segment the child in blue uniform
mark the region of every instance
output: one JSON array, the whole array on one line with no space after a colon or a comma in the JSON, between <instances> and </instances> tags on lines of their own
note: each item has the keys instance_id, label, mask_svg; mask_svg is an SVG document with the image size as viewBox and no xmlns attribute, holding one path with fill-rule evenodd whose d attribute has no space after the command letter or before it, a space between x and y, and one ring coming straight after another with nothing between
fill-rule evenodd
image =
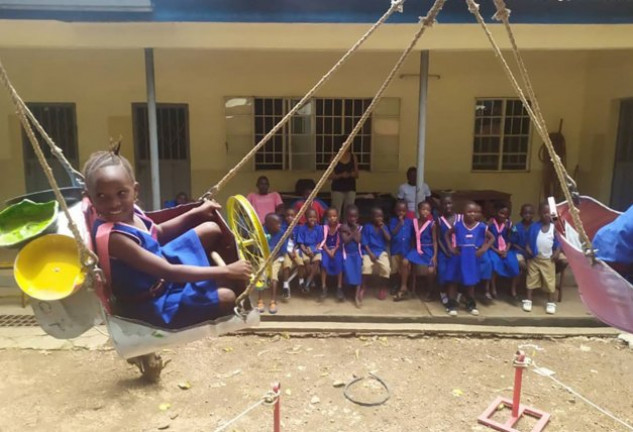
<instances>
[{"instance_id":1,"label":"child in blue uniform","mask_svg":"<svg viewBox=\"0 0 633 432\"><path fill-rule=\"evenodd\" d=\"M437 262L437 230L432 215L432 210L431 206L428 202L424 201L418 204L418 208L419 218L413 220L414 246L409 252L403 262L403 278L405 285L401 287L399 293L393 300L401 300L407 296L407 289L406 282L408 274L412 272L412 288L411 292L415 294L415 288L417 272L415 267L419 266L423 268L427 278L427 291L426 300L430 299L430 293L434 276L436 272Z\"/></svg>"},{"instance_id":2,"label":"child in blue uniform","mask_svg":"<svg viewBox=\"0 0 633 432\"><path fill-rule=\"evenodd\" d=\"M361 301L369 276L376 275L383 279L385 285L388 281L390 276L390 263L387 248L391 238L388 228L384 223L384 217L382 209L378 207L374 207L371 212L371 218L372 222L367 224L363 228L362 236L363 256L363 266L362 270L363 276L363 287L361 290ZM383 301L387 295L387 289L384 285L379 288L378 298Z\"/></svg>"},{"instance_id":3,"label":"child in blue uniform","mask_svg":"<svg viewBox=\"0 0 633 432\"><path fill-rule=\"evenodd\" d=\"M487 249L478 259L480 278L480 282L484 287L484 292L489 294L490 290L490 283L492 278L493 272L493 267L491 257L492 251ZM475 219L477 222L481 222L486 225L486 228L488 228L488 223L485 219L482 212L482 208L479 204L475 204L476 206L476 212Z\"/></svg>"},{"instance_id":4,"label":"child in blue uniform","mask_svg":"<svg viewBox=\"0 0 633 432\"><path fill-rule=\"evenodd\" d=\"M341 302L344 298L342 285L343 273L343 267L342 244L339 231L340 227L338 216L338 212L336 208L329 208L326 212L326 223L323 227L323 240L319 247L321 251L322 258L321 265L321 276L322 288L321 301L326 298L328 289L326 283L327 276L337 276L337 299Z\"/></svg>"},{"instance_id":5,"label":"child in blue uniform","mask_svg":"<svg viewBox=\"0 0 633 432\"><path fill-rule=\"evenodd\" d=\"M291 299L291 291L289 282L289 278L292 271L296 269L299 280L299 285L301 288L304 284L304 274L305 270L304 266L304 262L300 254L300 249L297 241L298 233L300 227L298 224L288 239L284 260L283 269L285 274L282 290L282 298L286 300ZM282 230L285 232L293 221L296 215L295 210L290 207L285 209L284 220L282 224Z\"/></svg>"},{"instance_id":6,"label":"child in blue uniform","mask_svg":"<svg viewBox=\"0 0 633 432\"><path fill-rule=\"evenodd\" d=\"M268 310L270 314L277 314L277 294L279 279L283 267L285 251L287 247L287 239L286 244L282 246L277 255L272 262L271 277L271 298ZM284 232L281 228L281 220L277 214L270 213L265 216L265 231L268 235L268 241L270 252L275 248L283 236ZM257 307L260 312L264 312L264 303L262 297L262 290L258 290L258 300ZM288 270L284 268L284 285L288 277Z\"/></svg>"},{"instance_id":7,"label":"child in blue uniform","mask_svg":"<svg viewBox=\"0 0 633 432\"><path fill-rule=\"evenodd\" d=\"M317 212L311 208L305 213L306 219L306 223L300 227L297 237L297 241L300 247L307 275L305 283L301 288L304 293L309 293L314 283L314 278L319 274L320 262L322 257L319 251L319 246L323 240L323 233L322 226L317 223Z\"/></svg>"},{"instance_id":8,"label":"child in blue uniform","mask_svg":"<svg viewBox=\"0 0 633 432\"><path fill-rule=\"evenodd\" d=\"M528 261L527 284L527 294L522 306L524 311L529 312L532 310L532 293L534 289L542 288L548 295L548 301L546 305L546 313L553 314L556 312L555 294L556 288L556 261L560 254L560 245L556 237L554 225L551 221L550 210L548 204L544 203L539 206L540 221L532 224L529 231L529 238L528 245L526 249L530 258Z\"/></svg>"},{"instance_id":9,"label":"child in blue uniform","mask_svg":"<svg viewBox=\"0 0 633 432\"><path fill-rule=\"evenodd\" d=\"M520 211L521 221L513 225L511 239L513 248L515 249L520 269L524 271L527 269L527 252L526 250L528 242L528 234L530 227L533 223L534 209L531 204L523 204Z\"/></svg>"},{"instance_id":10,"label":"child in blue uniform","mask_svg":"<svg viewBox=\"0 0 633 432\"><path fill-rule=\"evenodd\" d=\"M247 262L240 261L221 267L211 265L208 258L222 235L220 227L212 221L219 207L216 203L208 201L179 216L158 225L149 220L134 204L138 194L139 186L135 179L133 170L127 159L119 155L119 147L109 152L104 151L93 153L83 167L88 196L99 217L91 229L93 239L107 234L108 251L96 251L101 256L109 256L111 289L116 300L117 313L130 318L138 319L159 327L168 328L180 328L197 324L232 313L236 297L241 291L236 281L247 281L253 271Z\"/></svg>"},{"instance_id":11,"label":"child in blue uniform","mask_svg":"<svg viewBox=\"0 0 633 432\"><path fill-rule=\"evenodd\" d=\"M355 291L355 303L357 307L361 307L362 297L361 287L362 283L362 262L361 239L361 234L363 227L358 224L359 212L357 206L353 205L349 205L345 210L346 223L341 226L340 231L343 244L343 271L345 283L354 287Z\"/></svg>"},{"instance_id":12,"label":"child in blue uniform","mask_svg":"<svg viewBox=\"0 0 633 432\"><path fill-rule=\"evenodd\" d=\"M479 311L477 310L474 295L475 286L479 283L481 279L479 259L485 254L490 246L494 242L494 238L487 228L485 224L476 220L478 211L476 203L470 202L465 206L463 218L455 223L453 228L449 229L445 235L445 240L446 244L450 245L452 254L459 255L460 265L461 283L464 287L466 292L466 310L473 315L479 315ZM450 298L446 308L450 316L457 316L457 302L455 298ZM456 247L452 247L451 240L452 234L455 234L456 240Z\"/></svg>"},{"instance_id":13,"label":"child in blue uniform","mask_svg":"<svg viewBox=\"0 0 633 432\"><path fill-rule=\"evenodd\" d=\"M596 234L593 240L593 246L596 251L596 256L606 262L628 280L633 282L633 205L627 211L618 216L615 220L599 229Z\"/></svg>"},{"instance_id":14,"label":"child in blue uniform","mask_svg":"<svg viewBox=\"0 0 633 432\"><path fill-rule=\"evenodd\" d=\"M517 295L516 288L520 271L515 249L512 248L511 236L512 232L512 224L509 218L509 206L505 203L498 203L495 205L496 213L490 222L489 227L490 231L495 238L495 241L491 247L490 257L493 269L493 274L490 294L488 292L486 297L489 301L497 297L497 293L496 284L498 276L511 279L511 296L515 299Z\"/></svg>"},{"instance_id":15,"label":"child in blue uniform","mask_svg":"<svg viewBox=\"0 0 633 432\"><path fill-rule=\"evenodd\" d=\"M441 215L436 222L439 229L438 238L438 282L440 286L440 296L442 304L446 306L449 296L456 299L457 293L457 285L460 281L459 264L459 257L451 253L451 245L456 246L455 234L451 235L451 244L446 243L445 235L447 231L453 228L455 222L460 220L461 216L453 213L453 201L452 196L448 195L441 198Z\"/></svg>"},{"instance_id":16,"label":"child in blue uniform","mask_svg":"<svg viewBox=\"0 0 633 432\"><path fill-rule=\"evenodd\" d=\"M407 281L402 272L403 262L411 248L411 244L413 235L413 220L407 217L407 213L408 209L406 201L402 200L398 200L394 208L395 216L390 219L389 228L391 235L391 275L392 279L397 279L397 284L393 294L396 295L400 287L407 285Z\"/></svg>"}]
</instances>

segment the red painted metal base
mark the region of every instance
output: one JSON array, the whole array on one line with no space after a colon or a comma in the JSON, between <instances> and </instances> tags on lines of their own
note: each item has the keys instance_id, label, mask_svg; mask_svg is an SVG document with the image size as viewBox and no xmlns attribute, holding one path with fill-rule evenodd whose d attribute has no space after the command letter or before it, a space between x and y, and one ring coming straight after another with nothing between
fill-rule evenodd
<instances>
[{"instance_id":1,"label":"red painted metal base","mask_svg":"<svg viewBox=\"0 0 633 432\"><path fill-rule=\"evenodd\" d=\"M530 416L539 419L530 432L539 432L543 431L550 419L551 414L523 405L519 405L518 410L518 414L516 417L511 414L506 422L502 423L492 419L493 415L498 411L501 404L506 408L513 409L513 403L509 398L497 397L489 406L478 418L478 422L489 427L502 432L521 432L514 427L522 416Z\"/></svg>"}]
</instances>

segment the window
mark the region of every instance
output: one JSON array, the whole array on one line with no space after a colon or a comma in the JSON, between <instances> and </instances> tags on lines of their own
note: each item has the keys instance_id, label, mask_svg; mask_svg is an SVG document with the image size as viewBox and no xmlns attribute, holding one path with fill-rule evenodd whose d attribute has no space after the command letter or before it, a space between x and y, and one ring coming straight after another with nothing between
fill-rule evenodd
<instances>
[{"instance_id":1,"label":"window","mask_svg":"<svg viewBox=\"0 0 633 432\"><path fill-rule=\"evenodd\" d=\"M325 170L336 151L336 137L349 135L370 103L372 99L346 98L315 98L306 103L256 154L253 166L254 170ZM300 98L262 98L232 97L225 100L225 107L227 134L227 167L233 166L255 145L299 102ZM358 160L360 169L378 171L396 171L398 167L400 99L396 98L383 98L354 139L352 149Z\"/></svg>"},{"instance_id":2,"label":"window","mask_svg":"<svg viewBox=\"0 0 633 432\"><path fill-rule=\"evenodd\" d=\"M28 107L43 128L61 150L73 166L78 167L78 156L76 111L74 103L27 103ZM26 178L26 187L28 192L46 189L50 187L36 157L26 133L22 131L23 150ZM52 168L56 179L61 186L70 186L70 178L56 158L51 152L49 147L35 130L35 134L47 160Z\"/></svg>"},{"instance_id":3,"label":"window","mask_svg":"<svg viewBox=\"0 0 633 432\"><path fill-rule=\"evenodd\" d=\"M475 126L473 147L472 170L477 171L523 171L528 169L528 162L530 135L530 119L520 100L516 99L478 99L476 103Z\"/></svg>"},{"instance_id":4,"label":"window","mask_svg":"<svg viewBox=\"0 0 633 432\"><path fill-rule=\"evenodd\" d=\"M316 167L320 170L326 170L332 158L337 151L335 140L337 136L348 136L352 131L371 102L371 99L316 99ZM352 146L352 151L358 157L359 169L369 170L371 166L371 117L369 117L355 137Z\"/></svg>"}]
</instances>

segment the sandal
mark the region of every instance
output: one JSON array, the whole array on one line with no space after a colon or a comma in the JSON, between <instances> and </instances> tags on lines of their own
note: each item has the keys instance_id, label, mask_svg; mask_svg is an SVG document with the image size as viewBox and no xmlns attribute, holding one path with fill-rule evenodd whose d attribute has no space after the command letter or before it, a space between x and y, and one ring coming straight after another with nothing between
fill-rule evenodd
<instances>
[{"instance_id":1,"label":"sandal","mask_svg":"<svg viewBox=\"0 0 633 432\"><path fill-rule=\"evenodd\" d=\"M407 291L399 290L396 295L394 295L393 299L396 303L397 302L409 299L409 292Z\"/></svg>"},{"instance_id":2,"label":"sandal","mask_svg":"<svg viewBox=\"0 0 633 432\"><path fill-rule=\"evenodd\" d=\"M276 314L277 312L277 306L276 301L272 300L271 300L269 304L269 306L268 310L270 314Z\"/></svg>"},{"instance_id":3,"label":"sandal","mask_svg":"<svg viewBox=\"0 0 633 432\"><path fill-rule=\"evenodd\" d=\"M262 313L266 310L265 309L264 303L262 299L259 299L257 303L257 307L255 308L259 311L258 312Z\"/></svg>"}]
</instances>

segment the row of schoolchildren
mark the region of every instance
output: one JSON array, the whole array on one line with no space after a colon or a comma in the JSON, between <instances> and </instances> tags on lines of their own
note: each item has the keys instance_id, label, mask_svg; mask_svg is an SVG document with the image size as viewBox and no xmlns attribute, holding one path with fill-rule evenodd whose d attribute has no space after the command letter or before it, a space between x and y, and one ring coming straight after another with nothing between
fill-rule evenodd
<instances>
[{"instance_id":1,"label":"row of schoolchildren","mask_svg":"<svg viewBox=\"0 0 633 432\"><path fill-rule=\"evenodd\" d=\"M512 296L517 298L516 289L521 263L528 269L527 297L523 302L523 309L530 312L532 289L542 287L550 293L547 312L555 313L553 298L555 275L553 261L558 258L559 250L547 207L541 207L541 222L532 223L533 208L529 205L522 206L522 221L514 227L509 219L509 207L505 204L499 204L489 224L482 222L481 208L476 203L467 203L463 215L454 214L452 197L448 196L441 199L440 217L433 219L430 203L422 202L418 204L418 218L408 219L406 202L398 201L395 207L395 216L385 225L382 209L372 208L371 222L362 227L358 223L358 208L350 205L345 212L345 223L341 224L336 209L330 208L325 215L325 225L319 225L316 210L307 210L305 223L297 227L272 264L272 294L268 312L277 313L277 293L280 274L283 280L282 297L289 300L291 294L289 282L290 274L297 269L301 291L308 293L314 285L314 278L321 277L321 300L327 296L326 276L335 276L337 281L336 297L344 301L343 282L355 287L355 304L361 306L367 279L371 275L379 275L384 285L379 289L378 298L386 299L389 278L399 279L400 287L393 297L395 301L405 300L415 289L415 275L425 273L429 290L436 273L442 290L441 298L450 316L457 315L458 285L461 285L467 312L478 316L474 293L476 285L485 281L485 296L489 301L496 297L496 276L512 278ZM295 209L283 209L283 214L270 213L264 218L271 251L277 245L286 229L295 217ZM265 306L259 292L258 309L263 312Z\"/></svg>"}]
</instances>

